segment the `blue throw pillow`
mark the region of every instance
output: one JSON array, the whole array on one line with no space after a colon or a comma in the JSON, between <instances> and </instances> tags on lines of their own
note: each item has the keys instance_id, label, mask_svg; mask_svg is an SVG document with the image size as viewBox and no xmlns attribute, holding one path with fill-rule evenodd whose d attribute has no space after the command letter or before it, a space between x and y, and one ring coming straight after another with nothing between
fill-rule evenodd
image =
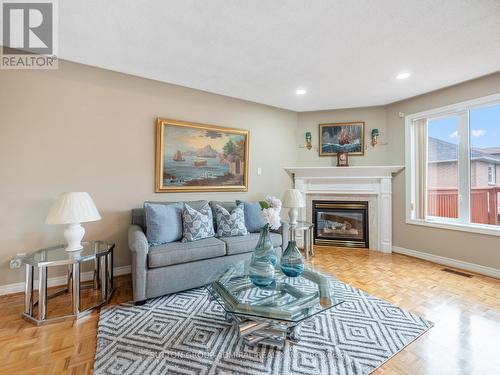
<instances>
[{"instance_id":1,"label":"blue throw pillow","mask_svg":"<svg viewBox=\"0 0 500 375\"><path fill-rule=\"evenodd\" d=\"M182 238L182 219L183 203L153 203L145 202L144 206L146 229L146 234L149 244L156 245L177 241Z\"/></svg>"},{"instance_id":2,"label":"blue throw pillow","mask_svg":"<svg viewBox=\"0 0 500 375\"><path fill-rule=\"evenodd\" d=\"M206 238L214 237L215 235L214 231L212 211L208 203L207 203L198 210L194 209L187 204L184 204L184 208L182 216L183 222L183 235L182 242L191 242Z\"/></svg>"},{"instance_id":3,"label":"blue throw pillow","mask_svg":"<svg viewBox=\"0 0 500 375\"><path fill-rule=\"evenodd\" d=\"M244 207L243 203L241 203L230 212L225 208L220 205L216 204L216 214L217 236L220 237L243 236L249 234L245 225L244 212Z\"/></svg>"},{"instance_id":4,"label":"blue throw pillow","mask_svg":"<svg viewBox=\"0 0 500 375\"><path fill-rule=\"evenodd\" d=\"M263 219L261 207L259 202L248 202L236 200L236 204L244 203L244 208L245 224L248 232L252 233L259 232L265 224L264 217Z\"/></svg>"}]
</instances>

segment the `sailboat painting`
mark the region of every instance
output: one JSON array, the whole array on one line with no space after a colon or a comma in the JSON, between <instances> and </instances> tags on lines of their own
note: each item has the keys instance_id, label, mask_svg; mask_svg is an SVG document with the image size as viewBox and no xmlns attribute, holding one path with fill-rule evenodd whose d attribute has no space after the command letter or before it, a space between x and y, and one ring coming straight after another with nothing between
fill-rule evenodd
<instances>
[{"instance_id":1,"label":"sailboat painting","mask_svg":"<svg viewBox=\"0 0 500 375\"><path fill-rule=\"evenodd\" d=\"M364 122L348 122L344 123L335 123L319 124L319 156L336 156L337 152L346 152L350 155L364 155Z\"/></svg>"},{"instance_id":2,"label":"sailboat painting","mask_svg":"<svg viewBox=\"0 0 500 375\"><path fill-rule=\"evenodd\" d=\"M157 123L156 178L156 192L190 192L213 191L247 191L248 185L248 162L249 132L244 130L158 118Z\"/></svg>"}]
</instances>

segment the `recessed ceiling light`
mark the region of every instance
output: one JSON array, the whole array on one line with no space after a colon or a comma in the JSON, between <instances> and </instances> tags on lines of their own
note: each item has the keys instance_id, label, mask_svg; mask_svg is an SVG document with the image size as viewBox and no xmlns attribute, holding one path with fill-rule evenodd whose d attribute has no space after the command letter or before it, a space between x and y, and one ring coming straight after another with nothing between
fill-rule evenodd
<instances>
[{"instance_id":1,"label":"recessed ceiling light","mask_svg":"<svg viewBox=\"0 0 500 375\"><path fill-rule=\"evenodd\" d=\"M295 91L296 95L305 95L307 92L307 90L303 89L298 89Z\"/></svg>"},{"instance_id":2,"label":"recessed ceiling light","mask_svg":"<svg viewBox=\"0 0 500 375\"><path fill-rule=\"evenodd\" d=\"M403 72L399 73L396 77L396 79L401 80L403 80L409 78L411 75L411 73L407 72Z\"/></svg>"}]
</instances>

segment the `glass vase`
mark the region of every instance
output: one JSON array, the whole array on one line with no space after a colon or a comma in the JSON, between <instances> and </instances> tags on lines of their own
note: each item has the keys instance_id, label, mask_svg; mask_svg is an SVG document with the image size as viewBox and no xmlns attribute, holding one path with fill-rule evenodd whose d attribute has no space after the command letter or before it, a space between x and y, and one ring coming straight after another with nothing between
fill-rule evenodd
<instances>
[{"instance_id":1,"label":"glass vase","mask_svg":"<svg viewBox=\"0 0 500 375\"><path fill-rule=\"evenodd\" d=\"M264 287L268 286L274 282L275 276L275 269L273 265L269 261L263 260L259 260L252 257L249 267L249 277L253 284L260 287Z\"/></svg>"},{"instance_id":2,"label":"glass vase","mask_svg":"<svg viewBox=\"0 0 500 375\"><path fill-rule=\"evenodd\" d=\"M270 228L268 224L261 228L259 239L252 256L249 268L249 276L253 284L260 286L269 286L274 280L274 276L277 257L270 239Z\"/></svg>"},{"instance_id":3,"label":"glass vase","mask_svg":"<svg viewBox=\"0 0 500 375\"><path fill-rule=\"evenodd\" d=\"M284 252L281 258L281 270L286 276L291 277L298 277L303 273L304 269L304 259L297 246L295 240L290 240L287 247Z\"/></svg>"},{"instance_id":4,"label":"glass vase","mask_svg":"<svg viewBox=\"0 0 500 375\"><path fill-rule=\"evenodd\" d=\"M277 256L270 238L270 228L269 224L267 224L261 228L260 235L259 239L254 251L254 257L260 261L264 260L270 262L274 268L277 262Z\"/></svg>"}]
</instances>

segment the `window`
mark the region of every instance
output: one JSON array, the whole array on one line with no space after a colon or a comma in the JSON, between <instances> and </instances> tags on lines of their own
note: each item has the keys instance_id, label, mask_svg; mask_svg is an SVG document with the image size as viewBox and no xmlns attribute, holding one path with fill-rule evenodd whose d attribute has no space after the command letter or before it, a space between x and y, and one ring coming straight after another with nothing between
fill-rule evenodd
<instances>
[{"instance_id":1,"label":"window","mask_svg":"<svg viewBox=\"0 0 500 375\"><path fill-rule=\"evenodd\" d=\"M497 167L500 170L500 94L412 115L406 117L407 183L407 222L411 223L496 234L500 236L500 187L496 180Z\"/></svg>"},{"instance_id":2,"label":"window","mask_svg":"<svg viewBox=\"0 0 500 375\"><path fill-rule=\"evenodd\" d=\"M488 184L491 185L495 185L496 183L496 168L495 164L489 164L488 167Z\"/></svg>"}]
</instances>

